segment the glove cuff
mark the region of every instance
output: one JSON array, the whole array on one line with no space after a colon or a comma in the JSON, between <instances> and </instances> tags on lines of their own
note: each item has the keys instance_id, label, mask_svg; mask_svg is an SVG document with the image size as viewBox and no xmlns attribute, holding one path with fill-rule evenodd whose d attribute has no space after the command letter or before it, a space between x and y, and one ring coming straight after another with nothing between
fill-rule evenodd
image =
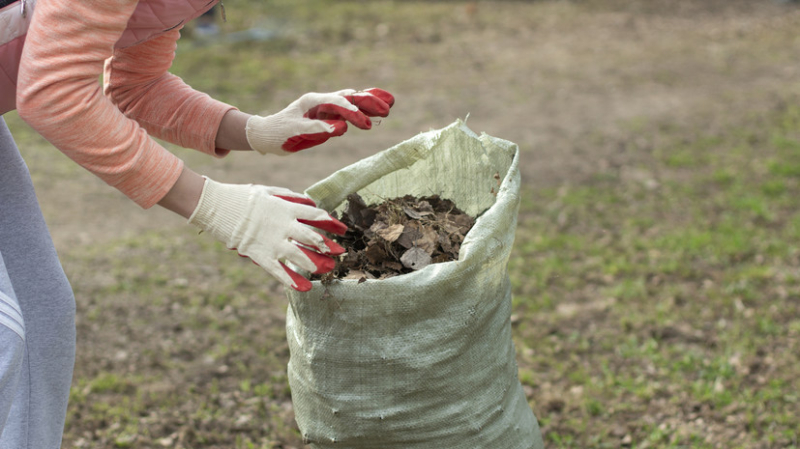
<instances>
[{"instance_id":1,"label":"glove cuff","mask_svg":"<svg viewBox=\"0 0 800 449\"><path fill-rule=\"evenodd\" d=\"M250 199L250 185L234 185L219 183L206 177L204 186L197 206L187 222L210 233L218 239L224 242L231 248L236 246L234 237L240 225L240 221Z\"/></svg>"},{"instance_id":2,"label":"glove cuff","mask_svg":"<svg viewBox=\"0 0 800 449\"><path fill-rule=\"evenodd\" d=\"M263 155L269 153L281 155L288 154L281 149L282 142L280 137L276 137L275 128L278 128L281 124L279 120L272 116L264 117L254 115L247 120L245 128L247 141L251 148Z\"/></svg>"}]
</instances>

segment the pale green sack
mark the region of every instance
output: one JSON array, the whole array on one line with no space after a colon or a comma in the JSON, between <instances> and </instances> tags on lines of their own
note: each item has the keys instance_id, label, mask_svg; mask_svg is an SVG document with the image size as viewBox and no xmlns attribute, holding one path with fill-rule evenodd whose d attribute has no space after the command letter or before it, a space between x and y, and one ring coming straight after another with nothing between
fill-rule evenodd
<instances>
[{"instance_id":1,"label":"pale green sack","mask_svg":"<svg viewBox=\"0 0 800 449\"><path fill-rule=\"evenodd\" d=\"M520 176L518 166L519 150L515 144L486 135L477 136L460 120L446 128L425 133L343 169L311 187L307 192L324 210L341 209L347 195L357 191L369 205L405 195L425 196L435 194L454 201L459 208L478 219L462 244L458 261L430 265L419 271L382 280L344 280L325 286L316 280L310 293L288 290L287 336L291 354L288 373L297 422L305 440L314 448L393 449L538 449L543 447L539 427L522 391L511 333L511 289L507 266L514 239L519 203Z\"/></svg>"}]
</instances>

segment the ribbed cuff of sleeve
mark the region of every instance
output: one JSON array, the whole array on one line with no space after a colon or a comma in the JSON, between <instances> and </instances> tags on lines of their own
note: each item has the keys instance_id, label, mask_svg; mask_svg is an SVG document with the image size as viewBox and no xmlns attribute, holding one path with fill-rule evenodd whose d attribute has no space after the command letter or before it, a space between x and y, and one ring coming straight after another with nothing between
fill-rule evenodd
<instances>
[{"instance_id":1,"label":"ribbed cuff of sleeve","mask_svg":"<svg viewBox=\"0 0 800 449\"><path fill-rule=\"evenodd\" d=\"M198 123L192 123L192 128L200 132L199 136L201 140L198 147L200 151L218 158L222 158L230 153L231 149L224 149L216 147L216 137L223 118L230 110L239 110L235 107L213 99L209 99L208 110L204 113L199 115Z\"/></svg>"},{"instance_id":2,"label":"ribbed cuff of sleeve","mask_svg":"<svg viewBox=\"0 0 800 449\"><path fill-rule=\"evenodd\" d=\"M91 166L85 167L120 191L144 209L149 209L158 203L172 188L180 176L185 163L175 155L151 140L148 143L151 148L138 158L134 168L127 171L122 175L115 176Z\"/></svg>"}]
</instances>

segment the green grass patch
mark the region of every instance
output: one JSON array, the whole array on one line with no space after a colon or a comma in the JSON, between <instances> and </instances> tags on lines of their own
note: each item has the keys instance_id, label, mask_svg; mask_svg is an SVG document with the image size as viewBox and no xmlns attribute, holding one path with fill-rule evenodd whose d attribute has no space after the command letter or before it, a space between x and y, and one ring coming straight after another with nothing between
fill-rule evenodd
<instances>
[{"instance_id":1,"label":"green grass patch","mask_svg":"<svg viewBox=\"0 0 800 449\"><path fill-rule=\"evenodd\" d=\"M795 203L786 200L800 195L795 173L797 109L780 109L757 120L751 132L726 132L697 138L675 137L679 143L654 152L645 169L661 176L655 189L622 177L607 176L559 191L526 191L515 252L510 265L520 313L534 322L519 327L517 337L534 351L521 364L526 384L534 386L534 406L543 423L550 447L616 447L624 437L631 447L718 447L708 429L738 429L737 438L726 447L797 446L797 423L788 418L797 412L797 349L798 279L798 216ZM552 363L566 358L581 360L578 367ZM664 127L679 136L692 135L692 130ZM608 422L626 422L622 429L608 429ZM591 397L570 396L577 388ZM541 298L547 298L547 308L541 307Z\"/></svg>"}]
</instances>

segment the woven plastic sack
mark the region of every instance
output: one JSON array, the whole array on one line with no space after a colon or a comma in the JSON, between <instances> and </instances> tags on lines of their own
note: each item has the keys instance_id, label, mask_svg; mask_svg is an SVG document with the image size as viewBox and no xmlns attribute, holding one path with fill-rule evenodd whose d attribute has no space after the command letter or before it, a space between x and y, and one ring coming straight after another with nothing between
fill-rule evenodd
<instances>
[{"instance_id":1,"label":"woven plastic sack","mask_svg":"<svg viewBox=\"0 0 800 449\"><path fill-rule=\"evenodd\" d=\"M511 292L507 264L514 239L519 201L520 180L517 145L486 135L477 136L460 120L444 129L425 133L343 169L311 187L307 192L324 210L341 209L347 195L357 191L369 205L404 195L426 196L434 193L451 200L464 212L479 217L461 246L458 261L433 264L413 273L380 280L344 280L325 285L316 280L311 291L304 293L288 290L287 335L290 351L288 374L297 423L306 442L313 448L393 449L538 449L543 447L539 427L522 391L511 333Z\"/></svg>"}]
</instances>

